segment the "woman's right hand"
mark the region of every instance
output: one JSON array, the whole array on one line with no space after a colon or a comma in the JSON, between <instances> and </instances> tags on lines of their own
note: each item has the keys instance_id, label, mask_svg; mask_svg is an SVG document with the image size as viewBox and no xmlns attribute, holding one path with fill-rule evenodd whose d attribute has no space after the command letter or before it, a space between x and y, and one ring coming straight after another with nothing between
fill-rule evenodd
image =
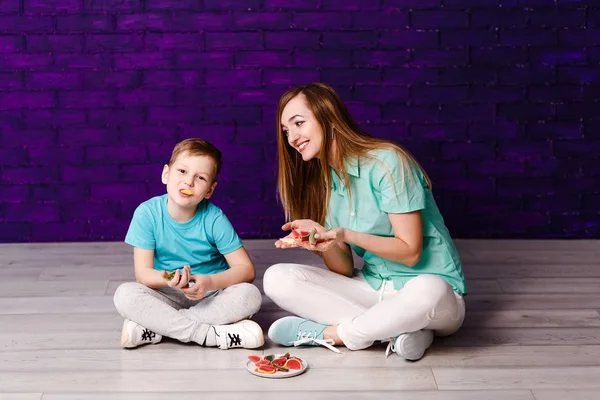
<instances>
[{"instance_id":1,"label":"woman's right hand","mask_svg":"<svg viewBox=\"0 0 600 400\"><path fill-rule=\"evenodd\" d=\"M299 220L295 220L287 223L282 226L282 230L286 231L293 230L309 232L315 229L317 233L323 233L327 230L321 225L309 219L301 219ZM295 241L294 236L292 232L283 239L288 239L289 243L280 239L275 242L275 246L278 248L290 248L303 247L311 250L310 244L307 242L301 242ZM291 240L294 240L293 244Z\"/></svg>"}]
</instances>

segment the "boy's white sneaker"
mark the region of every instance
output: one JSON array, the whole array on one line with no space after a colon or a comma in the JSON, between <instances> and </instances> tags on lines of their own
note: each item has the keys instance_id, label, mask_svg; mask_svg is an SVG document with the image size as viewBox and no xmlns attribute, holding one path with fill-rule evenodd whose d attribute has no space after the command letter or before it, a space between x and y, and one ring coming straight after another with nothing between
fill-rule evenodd
<instances>
[{"instance_id":1,"label":"boy's white sneaker","mask_svg":"<svg viewBox=\"0 0 600 400\"><path fill-rule=\"evenodd\" d=\"M149 329L145 328L131 320L125 319L123 324L121 336L121 347L126 348L132 348L147 344L154 344L158 343L162 340L162 336L157 334Z\"/></svg>"},{"instance_id":2,"label":"boy's white sneaker","mask_svg":"<svg viewBox=\"0 0 600 400\"><path fill-rule=\"evenodd\" d=\"M220 349L243 348L252 349L260 347L264 344L264 337L262 329L256 322L249 320L243 320L232 324L222 325L215 325L210 328L214 330L217 345Z\"/></svg>"}]
</instances>

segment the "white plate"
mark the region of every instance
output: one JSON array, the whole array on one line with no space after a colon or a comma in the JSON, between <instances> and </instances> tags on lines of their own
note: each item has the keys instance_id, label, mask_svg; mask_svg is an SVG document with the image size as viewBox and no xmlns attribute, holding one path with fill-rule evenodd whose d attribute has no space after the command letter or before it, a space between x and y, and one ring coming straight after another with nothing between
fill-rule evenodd
<instances>
[{"instance_id":1,"label":"white plate","mask_svg":"<svg viewBox=\"0 0 600 400\"><path fill-rule=\"evenodd\" d=\"M252 374L259 377L276 379L287 378L299 375L305 372L308 367L308 363L303 359L301 359L302 368L298 370L290 370L287 372L282 371L278 371L273 374L265 374L254 371L257 368L252 360L247 360L246 365L247 370ZM276 354L275 358L283 357L285 354Z\"/></svg>"}]
</instances>

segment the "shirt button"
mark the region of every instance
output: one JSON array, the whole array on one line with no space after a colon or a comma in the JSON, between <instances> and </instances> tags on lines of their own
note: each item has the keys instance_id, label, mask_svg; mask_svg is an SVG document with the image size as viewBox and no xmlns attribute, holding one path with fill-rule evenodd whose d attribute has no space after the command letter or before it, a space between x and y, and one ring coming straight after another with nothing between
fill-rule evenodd
<instances>
[{"instance_id":1,"label":"shirt button","mask_svg":"<svg viewBox=\"0 0 600 400\"><path fill-rule=\"evenodd\" d=\"M352 211L350 215L352 216L355 216L355 213L353 212Z\"/></svg>"}]
</instances>

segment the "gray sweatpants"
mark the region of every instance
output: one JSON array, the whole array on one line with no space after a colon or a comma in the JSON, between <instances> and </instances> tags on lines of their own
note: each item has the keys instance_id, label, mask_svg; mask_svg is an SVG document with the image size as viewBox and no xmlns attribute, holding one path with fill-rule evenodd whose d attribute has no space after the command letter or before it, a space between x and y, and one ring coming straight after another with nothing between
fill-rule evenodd
<instances>
[{"instance_id":1,"label":"gray sweatpants","mask_svg":"<svg viewBox=\"0 0 600 400\"><path fill-rule=\"evenodd\" d=\"M221 325L230 324L250 317L260 309L262 298L259 288L249 283L240 283L208 295L200 300L188 300L180 290L167 287L159 289L153 289L136 282L128 282L120 285L114 295L114 303L117 310L123 318L127 318L160 335L184 342L195 342L203 346L208 331L211 325Z\"/></svg>"}]
</instances>

